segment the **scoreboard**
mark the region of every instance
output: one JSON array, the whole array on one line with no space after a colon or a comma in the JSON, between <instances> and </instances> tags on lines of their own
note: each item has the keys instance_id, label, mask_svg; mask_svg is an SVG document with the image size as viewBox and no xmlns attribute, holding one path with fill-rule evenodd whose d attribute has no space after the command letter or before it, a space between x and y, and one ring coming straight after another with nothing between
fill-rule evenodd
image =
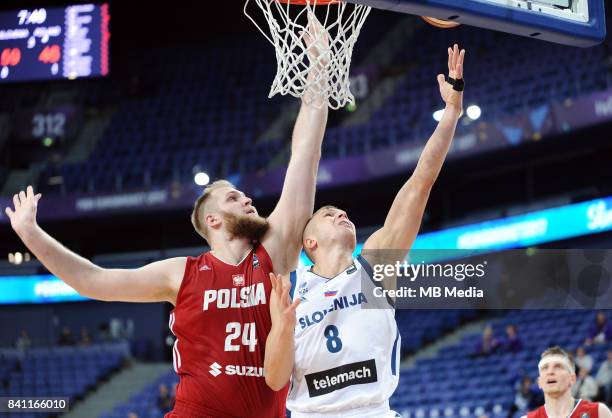
<instances>
[{"instance_id":1,"label":"scoreboard","mask_svg":"<svg viewBox=\"0 0 612 418\"><path fill-rule=\"evenodd\" d=\"M102 4L82 4L56 8L23 9L0 13L0 83L37 80L66 79L105 76L109 74L109 43L110 37L109 26L110 16L108 3Z\"/></svg>"}]
</instances>

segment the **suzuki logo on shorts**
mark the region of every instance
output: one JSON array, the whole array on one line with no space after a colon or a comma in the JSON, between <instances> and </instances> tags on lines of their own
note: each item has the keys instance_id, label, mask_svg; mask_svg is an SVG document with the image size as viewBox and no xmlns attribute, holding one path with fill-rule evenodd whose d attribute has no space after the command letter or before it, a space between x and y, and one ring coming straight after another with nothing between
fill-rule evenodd
<instances>
[{"instance_id":1,"label":"suzuki logo on shorts","mask_svg":"<svg viewBox=\"0 0 612 418\"><path fill-rule=\"evenodd\" d=\"M238 274L232 276L234 286L244 286L245 281L244 276L243 274Z\"/></svg>"},{"instance_id":2,"label":"suzuki logo on shorts","mask_svg":"<svg viewBox=\"0 0 612 418\"><path fill-rule=\"evenodd\" d=\"M223 373L221 370L222 367L217 363L215 361L210 367L210 368L209 372L215 377Z\"/></svg>"},{"instance_id":3,"label":"suzuki logo on shorts","mask_svg":"<svg viewBox=\"0 0 612 418\"><path fill-rule=\"evenodd\" d=\"M236 375L236 376L255 377L264 377L264 368L262 367L249 366L239 365L228 365L224 367L216 362L210 366L209 372L216 377L221 374L225 374L229 376Z\"/></svg>"}]
</instances>

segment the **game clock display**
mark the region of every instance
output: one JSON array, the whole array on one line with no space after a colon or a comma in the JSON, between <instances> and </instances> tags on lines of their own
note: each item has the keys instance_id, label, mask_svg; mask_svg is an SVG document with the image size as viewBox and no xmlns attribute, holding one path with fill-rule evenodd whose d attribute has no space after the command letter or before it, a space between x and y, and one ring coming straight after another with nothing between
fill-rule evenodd
<instances>
[{"instance_id":1,"label":"game clock display","mask_svg":"<svg viewBox=\"0 0 612 418\"><path fill-rule=\"evenodd\" d=\"M62 79L73 79L87 77L106 76L109 72L109 43L110 37L109 26L110 16L108 4L80 4L57 8L23 9L0 13L0 83L37 80Z\"/></svg>"}]
</instances>

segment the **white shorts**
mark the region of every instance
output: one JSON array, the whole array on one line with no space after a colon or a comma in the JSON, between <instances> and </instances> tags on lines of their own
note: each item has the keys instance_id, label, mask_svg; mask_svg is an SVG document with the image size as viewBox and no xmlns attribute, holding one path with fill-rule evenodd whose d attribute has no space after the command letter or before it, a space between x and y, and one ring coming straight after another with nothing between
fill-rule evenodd
<instances>
[{"instance_id":1,"label":"white shorts","mask_svg":"<svg viewBox=\"0 0 612 418\"><path fill-rule=\"evenodd\" d=\"M328 412L324 413L306 412L291 411L291 418L397 418L401 418L401 415L391 410L387 401L385 403L341 411Z\"/></svg>"}]
</instances>

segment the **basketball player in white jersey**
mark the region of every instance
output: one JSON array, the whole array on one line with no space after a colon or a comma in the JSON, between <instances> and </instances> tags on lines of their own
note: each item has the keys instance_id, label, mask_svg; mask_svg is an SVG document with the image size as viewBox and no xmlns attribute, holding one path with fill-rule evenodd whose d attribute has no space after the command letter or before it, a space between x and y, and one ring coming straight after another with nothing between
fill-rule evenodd
<instances>
[{"instance_id":1,"label":"basketball player in white jersey","mask_svg":"<svg viewBox=\"0 0 612 418\"><path fill-rule=\"evenodd\" d=\"M291 280L273 277L274 289L270 306L273 325L266 347L265 374L268 385L277 391L291 381L287 404L293 418L308 417L395 417L389 406L389 399L397 386L399 375L400 336L394 318L393 300L373 300L371 292L361 286L373 286L371 266L376 264L364 253L354 260L352 255L356 245L356 228L343 210L327 205L317 211L306 226L303 237L304 250L315 265L291 274ZM464 51L456 45L448 51L449 79L439 74L438 81L441 95L446 105L443 117L425 147L413 174L396 196L382 228L371 235L364 245L363 251L393 249L397 260L405 259L418 232L430 191L439 174L453 138L458 120L462 112ZM384 309L362 309L369 307L380 307L381 302L387 304ZM295 301L291 302L289 295L290 287Z\"/></svg>"}]
</instances>

